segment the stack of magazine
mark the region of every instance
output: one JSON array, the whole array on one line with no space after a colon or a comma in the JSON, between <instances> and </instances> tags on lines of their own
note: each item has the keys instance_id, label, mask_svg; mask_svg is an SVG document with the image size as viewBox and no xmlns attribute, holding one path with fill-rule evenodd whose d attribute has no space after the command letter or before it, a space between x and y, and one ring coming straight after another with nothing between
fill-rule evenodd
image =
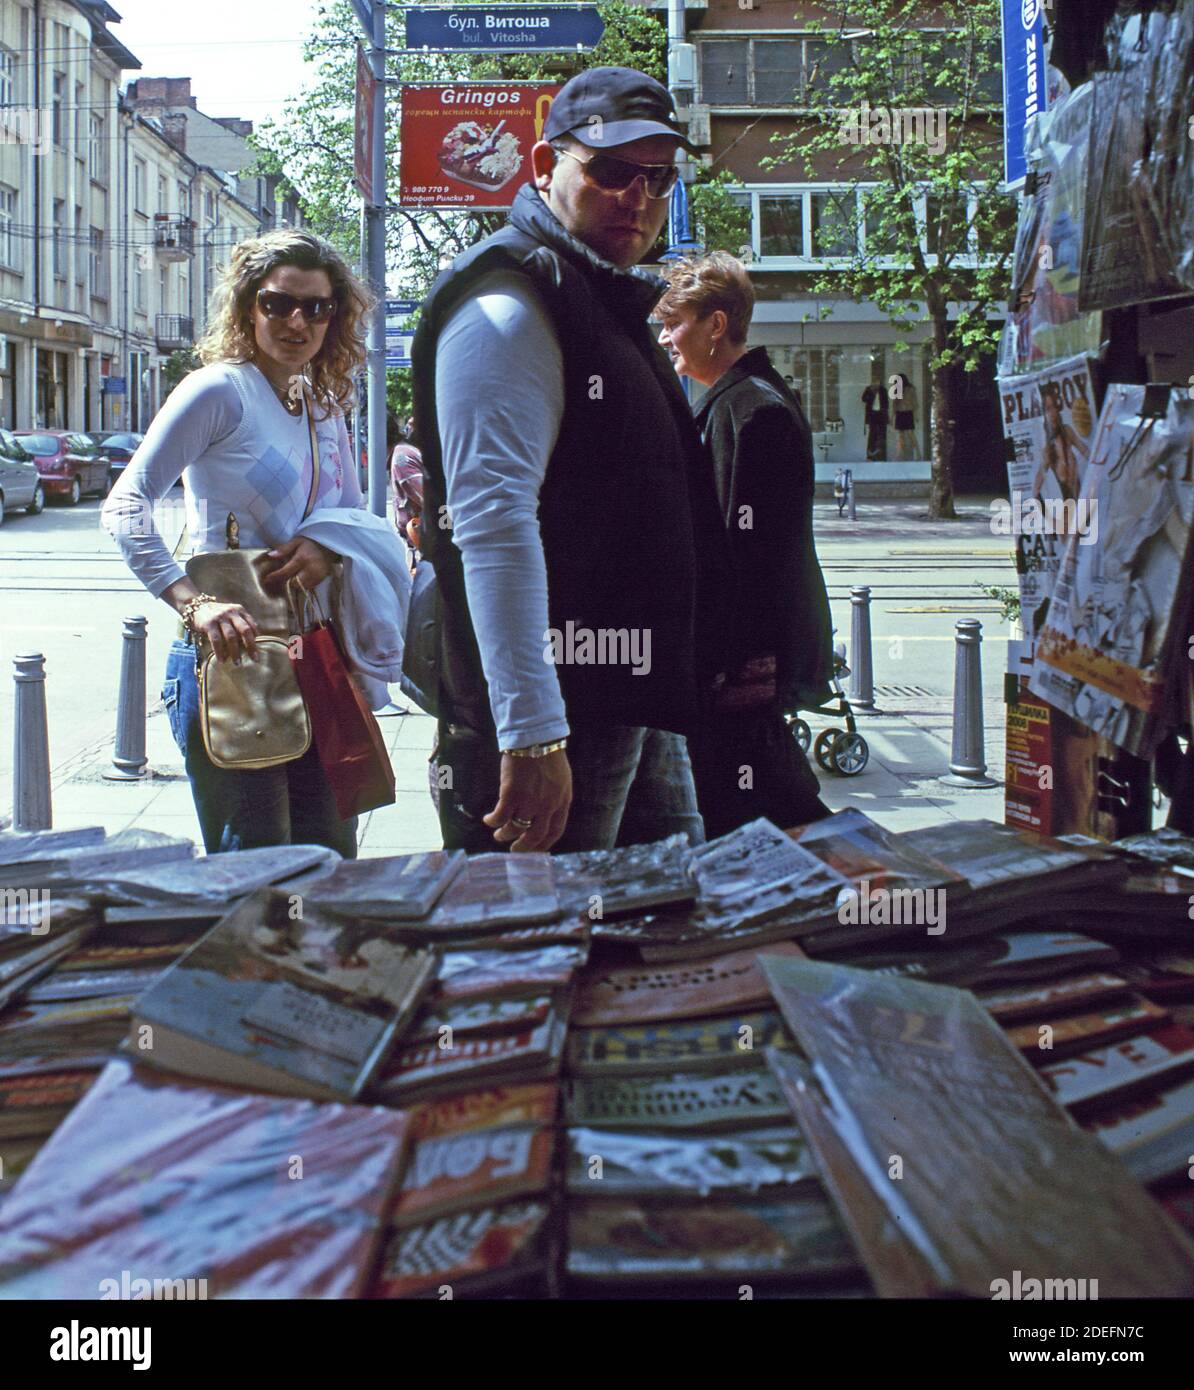
<instances>
[{"instance_id":1,"label":"stack of magazine","mask_svg":"<svg viewBox=\"0 0 1194 1390\"><path fill-rule=\"evenodd\" d=\"M196 858L188 842L77 831L0 837L0 880L9 885L0 932L0 1294L93 1296L110 1269L153 1277L167 1248L172 1272L210 1281L209 1296L372 1297L620 1296L982 1293L1011 1269L1081 1268L1110 1293L1190 1292L1188 1157L1194 1150L1194 967L1186 913L1194 843L1165 831L1112 846L1077 836L1055 840L977 820L895 834L850 810L787 833L759 820L701 847L680 839L571 856L428 853L352 862L304 845ZM277 1197L277 1153L319 1161L329 1196L306 1211ZM953 1178L968 1153L991 1170L960 1187ZM177 1201L140 1205L129 1173ZM1131 900L1147 903L1145 928L1127 929Z\"/></svg>"}]
</instances>

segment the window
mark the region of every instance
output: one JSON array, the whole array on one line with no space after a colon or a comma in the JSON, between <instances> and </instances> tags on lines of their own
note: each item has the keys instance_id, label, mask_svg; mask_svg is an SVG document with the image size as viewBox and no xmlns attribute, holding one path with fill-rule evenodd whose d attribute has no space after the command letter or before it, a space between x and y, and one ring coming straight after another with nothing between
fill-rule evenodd
<instances>
[{"instance_id":1,"label":"window","mask_svg":"<svg viewBox=\"0 0 1194 1390\"><path fill-rule=\"evenodd\" d=\"M0 45L0 107L8 107L16 104L16 55L10 50Z\"/></svg>"},{"instance_id":2,"label":"window","mask_svg":"<svg viewBox=\"0 0 1194 1390\"><path fill-rule=\"evenodd\" d=\"M88 151L89 177L98 182L105 182L106 152L104 142L104 117L93 112L90 117L90 139Z\"/></svg>"},{"instance_id":3,"label":"window","mask_svg":"<svg viewBox=\"0 0 1194 1390\"><path fill-rule=\"evenodd\" d=\"M915 220L906 208L898 208L889 197L869 199L864 191L861 196L865 219L865 245L866 255L871 258L907 258L909 239L915 235Z\"/></svg>"},{"instance_id":4,"label":"window","mask_svg":"<svg viewBox=\"0 0 1194 1390\"><path fill-rule=\"evenodd\" d=\"M809 39L804 41L803 93L807 104L833 104L835 100L844 100L839 93L836 97L829 80L835 74L849 69L852 64L852 46L849 40Z\"/></svg>"},{"instance_id":5,"label":"window","mask_svg":"<svg viewBox=\"0 0 1194 1390\"><path fill-rule=\"evenodd\" d=\"M190 218L190 201L189 190L187 184L180 180L177 184L177 210L180 217Z\"/></svg>"},{"instance_id":6,"label":"window","mask_svg":"<svg viewBox=\"0 0 1194 1390\"><path fill-rule=\"evenodd\" d=\"M789 107L828 101L827 77L850 66L852 49L848 40L817 38L762 37L751 39L709 39L700 43L701 77L701 101L712 105Z\"/></svg>"},{"instance_id":7,"label":"window","mask_svg":"<svg viewBox=\"0 0 1194 1390\"><path fill-rule=\"evenodd\" d=\"M86 105L84 84L76 83L74 88L73 135L76 156L80 158L85 157L84 133L86 128L84 123Z\"/></svg>"},{"instance_id":8,"label":"window","mask_svg":"<svg viewBox=\"0 0 1194 1390\"><path fill-rule=\"evenodd\" d=\"M74 220L75 275L77 286L81 289L85 283L85 264L82 250L84 234L83 217L83 208L76 204Z\"/></svg>"},{"instance_id":9,"label":"window","mask_svg":"<svg viewBox=\"0 0 1194 1390\"><path fill-rule=\"evenodd\" d=\"M717 40L702 43L700 47L703 102L713 105L749 105L748 72L750 45L748 40Z\"/></svg>"},{"instance_id":10,"label":"window","mask_svg":"<svg viewBox=\"0 0 1194 1390\"><path fill-rule=\"evenodd\" d=\"M158 311L163 314L169 312L168 293L168 279L167 268L164 264L159 269Z\"/></svg>"},{"instance_id":11,"label":"window","mask_svg":"<svg viewBox=\"0 0 1194 1390\"><path fill-rule=\"evenodd\" d=\"M856 213L853 192L813 192L810 197L812 244L811 253L814 258L852 257L856 251L856 238L854 228Z\"/></svg>"},{"instance_id":12,"label":"window","mask_svg":"<svg viewBox=\"0 0 1194 1390\"><path fill-rule=\"evenodd\" d=\"M52 80L52 93L51 97L52 107L51 119L52 127L52 137L54 145L61 147L64 143L65 136L64 125L64 113L66 78L65 74L54 72Z\"/></svg>"},{"instance_id":13,"label":"window","mask_svg":"<svg viewBox=\"0 0 1194 1390\"><path fill-rule=\"evenodd\" d=\"M794 104L803 89L803 41L777 39L754 42L754 67L755 103L760 105L785 106Z\"/></svg>"},{"instance_id":14,"label":"window","mask_svg":"<svg viewBox=\"0 0 1194 1390\"><path fill-rule=\"evenodd\" d=\"M212 224L215 218L215 212L214 197L212 191L207 190L204 195L204 217L205 221L208 225Z\"/></svg>"},{"instance_id":15,"label":"window","mask_svg":"<svg viewBox=\"0 0 1194 1390\"><path fill-rule=\"evenodd\" d=\"M146 193L147 169L145 161L140 159L134 159L133 172L133 200L134 208L140 211L145 211Z\"/></svg>"},{"instance_id":16,"label":"window","mask_svg":"<svg viewBox=\"0 0 1194 1390\"><path fill-rule=\"evenodd\" d=\"M924 65L940 72L944 66L946 76L938 81L930 81L927 98L938 105L958 104L967 96L972 107L1002 106L1002 49L999 39L983 44L977 56L972 50L970 39L947 39L924 58Z\"/></svg>"},{"instance_id":17,"label":"window","mask_svg":"<svg viewBox=\"0 0 1194 1390\"><path fill-rule=\"evenodd\" d=\"M157 202L156 211L163 214L169 213L167 180L165 176L159 174L157 181Z\"/></svg>"},{"instance_id":18,"label":"window","mask_svg":"<svg viewBox=\"0 0 1194 1390\"><path fill-rule=\"evenodd\" d=\"M21 264L19 252L20 242L14 231L17 220L17 194L15 190L4 185L0 185L0 264L18 270Z\"/></svg>"},{"instance_id":19,"label":"window","mask_svg":"<svg viewBox=\"0 0 1194 1390\"><path fill-rule=\"evenodd\" d=\"M804 257L804 199L802 193L777 195L759 194L759 243L761 256Z\"/></svg>"},{"instance_id":20,"label":"window","mask_svg":"<svg viewBox=\"0 0 1194 1390\"><path fill-rule=\"evenodd\" d=\"M930 254L965 254L968 249L968 215L967 200L964 194L953 195L946 198L929 193L926 197L926 246Z\"/></svg>"},{"instance_id":21,"label":"window","mask_svg":"<svg viewBox=\"0 0 1194 1390\"><path fill-rule=\"evenodd\" d=\"M135 309L142 313L146 312L146 275L145 258L138 252L138 248L134 247L134 299Z\"/></svg>"},{"instance_id":22,"label":"window","mask_svg":"<svg viewBox=\"0 0 1194 1390\"><path fill-rule=\"evenodd\" d=\"M91 226L89 238L89 252L91 295L97 299L106 300L108 296L107 262L105 252L103 233L101 229Z\"/></svg>"},{"instance_id":23,"label":"window","mask_svg":"<svg viewBox=\"0 0 1194 1390\"><path fill-rule=\"evenodd\" d=\"M55 199L53 203L52 252L52 268L54 276L59 278L66 277L64 237L65 202L61 199Z\"/></svg>"}]
</instances>

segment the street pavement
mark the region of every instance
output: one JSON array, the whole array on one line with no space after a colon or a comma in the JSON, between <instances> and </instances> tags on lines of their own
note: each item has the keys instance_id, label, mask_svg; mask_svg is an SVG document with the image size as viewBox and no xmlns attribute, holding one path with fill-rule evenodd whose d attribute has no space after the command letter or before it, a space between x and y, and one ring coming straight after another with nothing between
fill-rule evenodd
<instances>
[{"instance_id":1,"label":"street pavement","mask_svg":"<svg viewBox=\"0 0 1194 1390\"><path fill-rule=\"evenodd\" d=\"M870 765L852 779L819 771L824 799L834 810L853 805L894 830L977 816L1002 821L1004 732L1002 681L1010 629L978 584L1016 585L1009 544L991 531L987 498L966 498L956 522L929 522L922 503L878 501L860 506L857 521L839 518L834 504L817 504L816 535L839 640L850 643L851 585L870 585L873 668L878 714L858 716L858 727L870 746ZM11 516L0 530L0 819L12 810L12 656L27 650L45 653L55 827L101 824L110 832L134 826L199 837L189 789L159 697L161 674L177 621L165 605L150 598L127 570L99 523L97 501L74 508L50 507L39 517ZM434 721L418 710L382 721L397 778L397 803L363 817L360 833L362 855L392 854L439 847L438 828L426 781ZM973 617L983 622L983 705L987 770L1000 784L991 789L956 789L942 782L950 761L955 621ZM146 744L150 776L132 783L106 781L113 750L123 616L149 616ZM806 714L814 733L843 723L828 716Z\"/></svg>"}]
</instances>

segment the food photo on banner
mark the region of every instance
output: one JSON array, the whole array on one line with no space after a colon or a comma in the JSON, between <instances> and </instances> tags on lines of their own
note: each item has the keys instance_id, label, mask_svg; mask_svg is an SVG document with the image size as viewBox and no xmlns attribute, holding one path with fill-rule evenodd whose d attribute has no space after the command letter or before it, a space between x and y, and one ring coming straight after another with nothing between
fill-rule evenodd
<instances>
[{"instance_id":1,"label":"food photo on banner","mask_svg":"<svg viewBox=\"0 0 1194 1390\"><path fill-rule=\"evenodd\" d=\"M465 207L475 210L509 209L519 187L530 178L530 150L542 137L544 123L560 84L511 80L507 82L469 82L402 85L400 204L405 207Z\"/></svg>"}]
</instances>

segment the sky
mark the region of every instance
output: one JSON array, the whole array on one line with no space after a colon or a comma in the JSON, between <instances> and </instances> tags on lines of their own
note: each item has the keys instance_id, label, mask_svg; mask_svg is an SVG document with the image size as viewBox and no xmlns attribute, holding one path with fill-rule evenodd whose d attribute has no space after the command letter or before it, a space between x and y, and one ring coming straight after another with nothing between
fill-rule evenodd
<instances>
[{"instance_id":1,"label":"sky","mask_svg":"<svg viewBox=\"0 0 1194 1390\"><path fill-rule=\"evenodd\" d=\"M122 85L137 77L190 77L199 109L211 116L238 116L257 122L268 116L281 116L286 98L299 93L307 85L309 68L302 61L302 43L312 30L316 9L314 0L110 0L122 21L108 25L112 33L141 60L143 68L122 73Z\"/></svg>"}]
</instances>

